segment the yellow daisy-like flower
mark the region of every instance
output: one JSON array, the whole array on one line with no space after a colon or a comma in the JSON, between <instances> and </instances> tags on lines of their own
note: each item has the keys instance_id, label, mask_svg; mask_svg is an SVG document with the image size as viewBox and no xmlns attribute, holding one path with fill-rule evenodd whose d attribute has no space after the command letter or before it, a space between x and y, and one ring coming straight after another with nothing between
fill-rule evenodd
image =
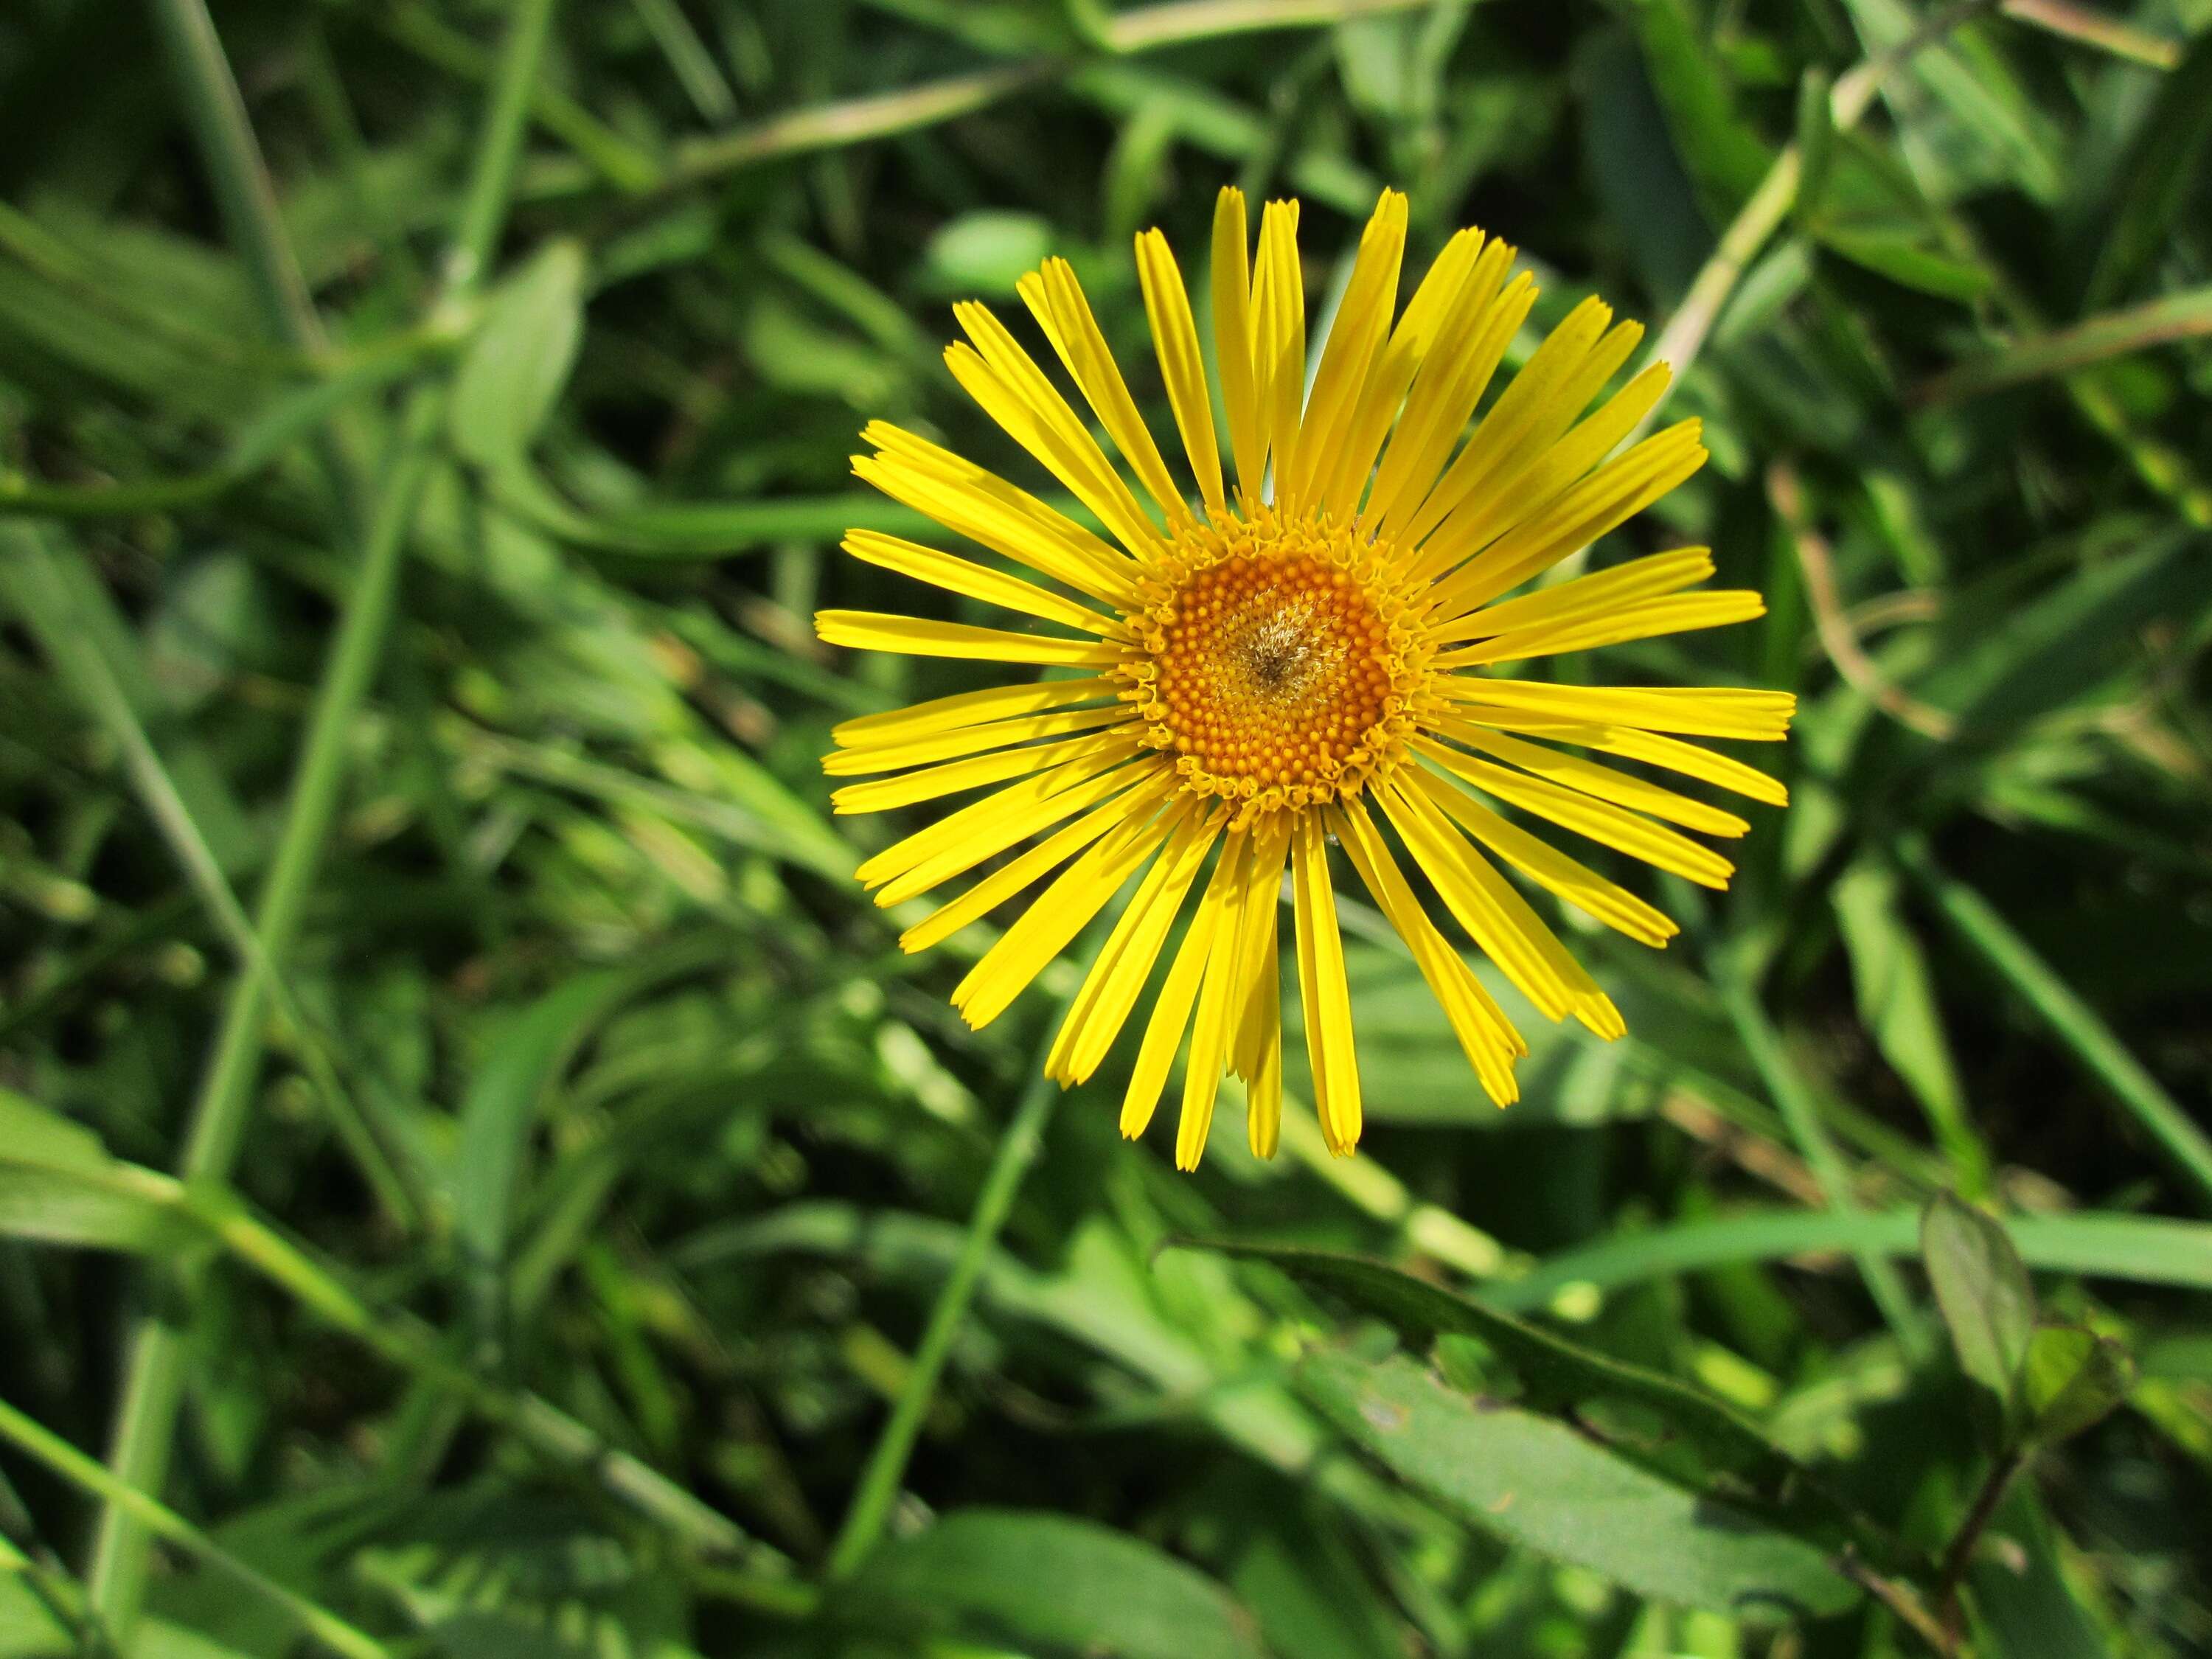
<instances>
[{"instance_id":1,"label":"yellow daisy-like flower","mask_svg":"<svg viewBox=\"0 0 2212 1659\"><path fill-rule=\"evenodd\" d=\"M1669 550L1506 599L1688 477L1706 459L1692 420L1611 454L1661 398L1668 370L1654 364L1585 415L1642 337L1591 299L1559 325L1460 442L1537 292L1507 245L1468 229L1450 240L1395 321L1407 224L1406 198L1383 192L1309 386L1296 202L1267 204L1252 267L1243 195L1219 196L1210 274L1223 421L1218 424L1191 306L1167 240L1156 228L1136 238L1137 266L1161 373L1200 498L1189 501L1152 436L1066 262L1048 260L1018 291L1149 505L1014 336L981 303L955 307L968 339L946 353L961 386L1108 530L1110 542L987 470L907 431L872 423L858 476L1044 582L890 536L854 531L844 546L862 560L1065 631L1005 629L881 613L823 611L820 636L839 646L1074 671L1072 675L966 692L839 726L830 775L895 774L836 791L839 812L883 811L971 791L990 792L866 861L859 874L884 906L908 900L1042 836L902 936L909 951L935 944L1050 876L1052 879L958 984L952 1002L978 1029L995 1018L1133 880L1135 884L1064 1019L1046 1068L1063 1086L1091 1077L1129 1018L1194 890L1200 894L1145 1024L1121 1120L1127 1136L1145 1130L1188 1034L1176 1163L1196 1166L1225 1073L1244 1079L1251 1148L1272 1155L1281 1117L1279 894L1290 872L1296 969L1317 1109L1328 1146L1349 1152L1363 1114L1328 848L1334 842L1406 943L1491 1097L1510 1103L1523 1041L1416 896L1392 836L1470 939L1546 1017L1620 1036L1619 1012L1497 866L1655 947L1678 930L1652 905L1501 816L1500 803L1715 889L1731 864L1672 827L1741 836L1743 818L1573 750L1605 754L1782 805L1778 781L1682 738L1783 738L1794 699L1767 690L1614 690L1498 677L1497 665L1760 616L1754 592L1688 592L1714 571L1707 549ZM1223 423L1236 473L1232 495L1218 447Z\"/></svg>"}]
</instances>

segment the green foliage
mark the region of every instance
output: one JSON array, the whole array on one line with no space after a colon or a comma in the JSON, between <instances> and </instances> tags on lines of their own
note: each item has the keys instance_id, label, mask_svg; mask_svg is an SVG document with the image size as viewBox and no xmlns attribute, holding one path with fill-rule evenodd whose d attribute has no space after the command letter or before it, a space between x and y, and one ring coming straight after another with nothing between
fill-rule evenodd
<instances>
[{"instance_id":1,"label":"green foliage","mask_svg":"<svg viewBox=\"0 0 2212 1659\"><path fill-rule=\"evenodd\" d=\"M1888 0L1638 0L1609 8L1457 0L633 0L610 5L150 0L151 24L91 0L0 6L0 1656L1048 1655L1169 1659L2195 1654L2212 1646L2212 17L2200 0L1937 10ZM1355 1159L1327 1155L1292 1038L1280 1156L1248 1156L1232 1085L1197 1176L1114 1130L1133 1041L1067 1097L1036 1080L1073 964L979 1033L945 999L1010 912L910 957L851 872L915 818L836 817L818 763L836 721L976 684L959 665L825 652L809 613L854 604L986 620L835 552L849 527L942 539L850 476L864 422L895 420L1060 501L942 368L951 301L980 295L1039 350L1013 284L1048 253L1069 258L1154 429L1170 431L1128 237L1161 224L1200 305L1214 189L1298 197L1314 346L1378 189L1411 193L1410 271L1469 222L1517 244L1545 288L1528 337L1595 292L1663 338L1713 463L1591 562L1693 543L1770 603L1762 623L1557 662L1571 682L1769 684L1800 697L1787 811L1757 806L1726 896L1607 865L1684 926L1664 956L1560 921L1631 1026L1615 1045L1542 1023L1477 965L1532 1041L1515 1108L1492 1109L1388 925L1341 896L1370 1122Z\"/></svg>"}]
</instances>

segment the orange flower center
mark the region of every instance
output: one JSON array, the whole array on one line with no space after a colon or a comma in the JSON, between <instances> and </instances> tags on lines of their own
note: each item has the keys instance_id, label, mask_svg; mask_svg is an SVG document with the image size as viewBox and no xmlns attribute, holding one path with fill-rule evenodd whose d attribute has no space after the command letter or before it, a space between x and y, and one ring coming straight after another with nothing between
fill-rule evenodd
<instances>
[{"instance_id":1,"label":"orange flower center","mask_svg":"<svg viewBox=\"0 0 2212 1659\"><path fill-rule=\"evenodd\" d=\"M1393 728L1413 684L1398 605L1374 582L1370 560L1352 536L1320 523L1285 526L1264 512L1253 521L1187 530L1163 568L1164 598L1139 619L1151 671L1140 670L1136 702L1152 723L1152 742L1175 753L1188 788L1266 807L1306 805L1356 791L1382 755L1403 747Z\"/></svg>"}]
</instances>

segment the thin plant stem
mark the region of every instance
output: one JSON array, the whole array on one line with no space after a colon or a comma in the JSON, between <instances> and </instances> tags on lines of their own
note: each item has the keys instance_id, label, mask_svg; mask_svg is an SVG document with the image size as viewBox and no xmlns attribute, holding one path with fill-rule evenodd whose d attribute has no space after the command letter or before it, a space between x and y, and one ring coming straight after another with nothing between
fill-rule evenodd
<instances>
[{"instance_id":1,"label":"thin plant stem","mask_svg":"<svg viewBox=\"0 0 2212 1659\"><path fill-rule=\"evenodd\" d=\"M1812 1093L1784 1049L1780 1035L1760 1005L1747 972L1739 963L1723 964L1718 988L1725 1009L1756 1069L1771 1092L1791 1137L1821 1189L1828 1208L1839 1215L1856 1217L1863 1213L1851 1189L1850 1172L1820 1117ZM1871 1297L1908 1352L1917 1354L1926 1344L1923 1324L1895 1266L1873 1250L1855 1252L1856 1264Z\"/></svg>"},{"instance_id":2,"label":"thin plant stem","mask_svg":"<svg viewBox=\"0 0 2212 1659\"><path fill-rule=\"evenodd\" d=\"M1934 1595L1945 1655L1956 1652L1962 1623L1958 1595L1975 1550L2026 1458L2025 1448L2013 1447L1998 1457L1987 1473L1972 1505L1945 1552Z\"/></svg>"},{"instance_id":3,"label":"thin plant stem","mask_svg":"<svg viewBox=\"0 0 2212 1659\"><path fill-rule=\"evenodd\" d=\"M364 538L362 558L311 714L282 830L254 919L262 961L281 966L301 917L334 819L353 722L374 678L393 609L402 559L446 406L443 383L429 381L410 392ZM463 301L479 283L503 222L530 98L550 29L553 0L521 0L512 17L476 159L446 267L445 303ZM227 1176L242 1139L258 1069L268 1001L268 976L256 968L235 981L189 1121L180 1168L186 1179ZM131 1338L108 1455L118 1488L147 1493L162 1486L185 1385L185 1334L180 1327L148 1312ZM112 1503L102 1513L88 1577L93 1608L126 1644L144 1597L151 1537L135 1508ZM215 74L204 54L187 60L195 74ZM220 101L220 88L202 88L202 101ZM230 76L214 42L215 62L226 82Z\"/></svg>"},{"instance_id":4,"label":"thin plant stem","mask_svg":"<svg viewBox=\"0 0 2212 1659\"><path fill-rule=\"evenodd\" d=\"M933 1307L898 1397L866 1465L825 1565L825 1577L834 1581L853 1574L874 1548L886 1524L952 1343L968 1311L986 1258L994 1246L1023 1179L1040 1152L1043 1132L1063 1090L1045 1073L1044 1062L1065 1005L1034 1059L1035 1070L1000 1139L972 1212L961 1250Z\"/></svg>"},{"instance_id":5,"label":"thin plant stem","mask_svg":"<svg viewBox=\"0 0 2212 1659\"><path fill-rule=\"evenodd\" d=\"M1981 894L1940 868L1923 836L1904 836L1897 848L1899 863L1917 883L1954 933L2028 1005L2084 1069L2152 1139L2202 1207L2212 1212L2212 1140L2085 1001L2047 964Z\"/></svg>"},{"instance_id":6,"label":"thin plant stem","mask_svg":"<svg viewBox=\"0 0 2212 1659\"><path fill-rule=\"evenodd\" d=\"M331 1121L387 1212L403 1226L420 1225L426 1207L409 1166L345 1086L324 1032L309 1020L291 989L276 973L264 939L257 933L210 848L89 629L69 625L76 621L65 607L58 627L32 626L50 658L68 666L68 676L122 751L125 765L143 804L239 958L242 972L262 981L301 1046L301 1064L326 1105ZM4 529L0 538L19 541L12 557L42 565L51 556L48 550L20 529Z\"/></svg>"},{"instance_id":7,"label":"thin plant stem","mask_svg":"<svg viewBox=\"0 0 2212 1659\"><path fill-rule=\"evenodd\" d=\"M392 1650L357 1627L268 1577L222 1548L181 1516L146 1493L118 1480L108 1469L5 1401L0 1401L0 1436L62 1479L131 1514L144 1528L201 1560L289 1613L323 1647L348 1659L390 1659Z\"/></svg>"}]
</instances>

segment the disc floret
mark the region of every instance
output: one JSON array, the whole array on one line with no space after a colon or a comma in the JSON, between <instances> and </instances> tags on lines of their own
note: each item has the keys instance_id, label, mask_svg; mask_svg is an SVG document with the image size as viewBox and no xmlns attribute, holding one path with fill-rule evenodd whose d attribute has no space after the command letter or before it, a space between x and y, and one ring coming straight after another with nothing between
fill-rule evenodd
<instances>
[{"instance_id":1,"label":"disc floret","mask_svg":"<svg viewBox=\"0 0 2212 1659\"><path fill-rule=\"evenodd\" d=\"M1426 650L1376 544L1357 526L1316 516L1289 520L1264 507L1243 518L1224 513L1184 525L1158 560L1146 596L1153 601L1134 621L1144 655L1126 672L1151 746L1172 754L1185 791L1238 804L1240 822L1272 811L1303 808L1357 793L1378 770L1403 757Z\"/></svg>"}]
</instances>

